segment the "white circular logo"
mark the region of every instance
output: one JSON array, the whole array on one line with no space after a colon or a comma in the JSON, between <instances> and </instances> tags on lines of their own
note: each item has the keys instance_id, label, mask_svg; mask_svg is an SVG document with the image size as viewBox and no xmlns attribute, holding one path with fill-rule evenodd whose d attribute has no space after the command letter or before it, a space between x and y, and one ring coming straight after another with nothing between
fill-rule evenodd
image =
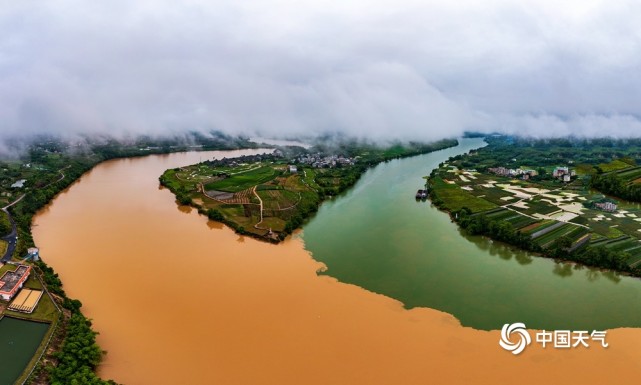
<instances>
[{"instance_id":1,"label":"white circular logo","mask_svg":"<svg viewBox=\"0 0 641 385\"><path fill-rule=\"evenodd\" d=\"M512 324L506 324L502 327L501 334L501 339L499 342L500 346L506 350L511 351L515 355L520 354L525 348L525 347L531 343L531 338L523 323L516 323ZM519 339L516 343L512 342L510 338L512 334L517 334Z\"/></svg>"}]
</instances>

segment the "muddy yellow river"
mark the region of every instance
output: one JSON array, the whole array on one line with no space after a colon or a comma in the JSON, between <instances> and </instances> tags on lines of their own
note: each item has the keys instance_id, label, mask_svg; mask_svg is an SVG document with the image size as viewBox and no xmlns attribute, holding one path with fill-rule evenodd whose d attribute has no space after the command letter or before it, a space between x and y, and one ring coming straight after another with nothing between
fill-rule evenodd
<instances>
[{"instance_id":1,"label":"muddy yellow river","mask_svg":"<svg viewBox=\"0 0 641 385\"><path fill-rule=\"evenodd\" d=\"M177 206L170 191L159 188L158 177L165 169L198 162L209 157L235 156L252 151L178 154L109 161L99 165L57 198L34 219L34 235L43 258L59 273L69 296L81 300L85 314L93 320L100 346L108 352L98 374L126 384L368 384L490 383L637 383L641 375L641 329L619 329L608 331L609 348L556 350L532 344L522 355L515 356L498 347L499 331L483 331L462 327L453 316L427 308L404 309L401 302L316 273L324 266L312 258L298 235L277 246L238 236L220 224L209 222L194 210Z\"/></svg>"}]
</instances>

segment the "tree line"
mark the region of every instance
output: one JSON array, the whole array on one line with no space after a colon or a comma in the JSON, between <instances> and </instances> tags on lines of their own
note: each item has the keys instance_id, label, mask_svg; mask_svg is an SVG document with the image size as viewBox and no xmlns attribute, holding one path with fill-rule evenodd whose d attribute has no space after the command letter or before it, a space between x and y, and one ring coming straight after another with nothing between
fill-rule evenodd
<instances>
[{"instance_id":1,"label":"tree line","mask_svg":"<svg viewBox=\"0 0 641 385\"><path fill-rule=\"evenodd\" d=\"M453 219L465 230L472 235L482 235L516 246L525 250L538 253L546 257L579 263L589 266L614 270L628 273L641 277L641 269L637 268L633 269L626 262L631 256L624 251L614 251L602 246L593 247L588 245L581 247L573 252L569 251L573 244L572 240L567 237L560 237L555 240L550 247L544 249L534 242L529 235L521 233L518 229L513 228L508 222L492 219L483 214L471 215L471 210L464 206L462 209L451 213Z\"/></svg>"},{"instance_id":2,"label":"tree line","mask_svg":"<svg viewBox=\"0 0 641 385\"><path fill-rule=\"evenodd\" d=\"M606 194L612 195L627 200L637 202L641 202L641 184L631 183L631 184L626 180L620 177L616 173L600 174L597 173L592 175L591 184L592 187Z\"/></svg>"}]
</instances>

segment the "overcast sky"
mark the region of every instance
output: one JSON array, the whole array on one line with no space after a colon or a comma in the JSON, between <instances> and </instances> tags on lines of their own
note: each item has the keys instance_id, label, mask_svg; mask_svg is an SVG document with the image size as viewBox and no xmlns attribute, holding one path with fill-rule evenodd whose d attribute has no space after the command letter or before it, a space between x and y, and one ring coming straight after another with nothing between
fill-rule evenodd
<instances>
[{"instance_id":1,"label":"overcast sky","mask_svg":"<svg viewBox=\"0 0 641 385\"><path fill-rule=\"evenodd\" d=\"M198 1L0 0L0 132L6 135L30 133L168 133L195 130L279 136L331 131L377 138L432 139L460 134L465 130L498 131L531 135L641 136L641 1L496 1L332 0Z\"/></svg>"}]
</instances>

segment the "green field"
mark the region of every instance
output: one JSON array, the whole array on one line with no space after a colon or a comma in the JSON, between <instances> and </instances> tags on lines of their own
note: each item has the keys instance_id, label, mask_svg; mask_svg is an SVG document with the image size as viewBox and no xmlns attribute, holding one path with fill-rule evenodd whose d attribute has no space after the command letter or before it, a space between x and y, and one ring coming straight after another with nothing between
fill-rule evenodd
<instances>
[{"instance_id":1,"label":"green field","mask_svg":"<svg viewBox=\"0 0 641 385\"><path fill-rule=\"evenodd\" d=\"M271 210L280 210L288 208L295 206L300 199L300 197L298 193L291 191L282 189L278 190L269 190L259 191L258 194L263 201L264 208Z\"/></svg>"},{"instance_id":2,"label":"green field","mask_svg":"<svg viewBox=\"0 0 641 385\"><path fill-rule=\"evenodd\" d=\"M553 244L555 240L562 237L566 237L570 238L573 236L577 237L572 239L574 241L583 235L587 234L587 229L573 225L569 224L563 224L563 225L547 233L536 238L535 241L538 245L544 248L548 247Z\"/></svg>"},{"instance_id":3,"label":"green field","mask_svg":"<svg viewBox=\"0 0 641 385\"><path fill-rule=\"evenodd\" d=\"M316 171L313 169L309 168L305 168L304 171L304 175L303 180L305 184L306 184L313 189L317 191L318 191L322 188L316 183Z\"/></svg>"},{"instance_id":4,"label":"green field","mask_svg":"<svg viewBox=\"0 0 641 385\"><path fill-rule=\"evenodd\" d=\"M617 176L621 178L629 183L635 182L637 179L641 178L641 166L637 167L626 169L619 171L616 172Z\"/></svg>"},{"instance_id":5,"label":"green field","mask_svg":"<svg viewBox=\"0 0 641 385\"><path fill-rule=\"evenodd\" d=\"M557 207L547 202L543 201L539 199L534 199L527 201L528 209L522 209L514 206L514 209L521 211L529 215L537 214L542 214L546 215L560 210Z\"/></svg>"},{"instance_id":6,"label":"green field","mask_svg":"<svg viewBox=\"0 0 641 385\"><path fill-rule=\"evenodd\" d=\"M603 172L608 172L620 170L631 167L631 165L618 159L611 161L613 162L599 164L599 169L600 167Z\"/></svg>"},{"instance_id":7,"label":"green field","mask_svg":"<svg viewBox=\"0 0 641 385\"><path fill-rule=\"evenodd\" d=\"M447 208L453 211L459 210L466 207L472 211L473 213L485 211L496 207L497 205L481 198L476 197L469 192L462 189L457 184L447 184L442 178L438 177L433 180L432 188L437 197L443 202Z\"/></svg>"},{"instance_id":8,"label":"green field","mask_svg":"<svg viewBox=\"0 0 641 385\"><path fill-rule=\"evenodd\" d=\"M205 189L209 191L214 190L230 192L238 192L269 181L273 179L281 173L270 166L263 166L256 169L236 174L222 180L205 185Z\"/></svg>"},{"instance_id":9,"label":"green field","mask_svg":"<svg viewBox=\"0 0 641 385\"><path fill-rule=\"evenodd\" d=\"M211 219L224 222L242 234L249 234L277 241L282 232L289 232L294 228L286 225L293 218L299 218L300 204L306 211L319 205L318 194L302 181L303 174L293 174L283 171L286 165L263 162L249 165L244 164L233 167L222 167L226 170L227 178L211 181L214 178L220 178L220 167L215 168L200 164L166 171L161 178L161 183L178 195L186 196L190 199L182 201L197 207L201 213L209 215ZM230 194L223 198L206 195L199 187L199 181L210 180L204 187L205 191L223 191ZM262 223L261 220L261 206L258 197L262 200ZM311 202L306 194L313 194ZM307 179L316 174L309 172Z\"/></svg>"}]
</instances>

